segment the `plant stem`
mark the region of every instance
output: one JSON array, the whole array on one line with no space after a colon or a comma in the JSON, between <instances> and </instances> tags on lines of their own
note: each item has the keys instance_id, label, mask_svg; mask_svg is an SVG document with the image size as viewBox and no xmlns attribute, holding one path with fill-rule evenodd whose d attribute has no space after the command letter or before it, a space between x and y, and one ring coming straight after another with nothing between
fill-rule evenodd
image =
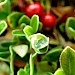
<instances>
[{"instance_id":1,"label":"plant stem","mask_svg":"<svg viewBox=\"0 0 75 75\"><path fill-rule=\"evenodd\" d=\"M3 58L0 57L0 60L6 62L8 62L9 64L10 60Z\"/></svg>"},{"instance_id":2,"label":"plant stem","mask_svg":"<svg viewBox=\"0 0 75 75\"><path fill-rule=\"evenodd\" d=\"M14 75L14 54L12 48L12 46L9 47L10 53L10 75Z\"/></svg>"},{"instance_id":3,"label":"plant stem","mask_svg":"<svg viewBox=\"0 0 75 75\"><path fill-rule=\"evenodd\" d=\"M24 0L29 4L33 4L34 3L33 0Z\"/></svg>"},{"instance_id":4,"label":"plant stem","mask_svg":"<svg viewBox=\"0 0 75 75\"><path fill-rule=\"evenodd\" d=\"M34 60L37 56L37 53L34 53L32 57L33 57Z\"/></svg>"},{"instance_id":5,"label":"plant stem","mask_svg":"<svg viewBox=\"0 0 75 75\"><path fill-rule=\"evenodd\" d=\"M34 60L32 56L32 53L30 56L30 61L29 59L30 63L30 75L34 75Z\"/></svg>"},{"instance_id":6,"label":"plant stem","mask_svg":"<svg viewBox=\"0 0 75 75\"><path fill-rule=\"evenodd\" d=\"M46 13L49 14L50 13L51 5L51 1L50 0L46 0Z\"/></svg>"}]
</instances>

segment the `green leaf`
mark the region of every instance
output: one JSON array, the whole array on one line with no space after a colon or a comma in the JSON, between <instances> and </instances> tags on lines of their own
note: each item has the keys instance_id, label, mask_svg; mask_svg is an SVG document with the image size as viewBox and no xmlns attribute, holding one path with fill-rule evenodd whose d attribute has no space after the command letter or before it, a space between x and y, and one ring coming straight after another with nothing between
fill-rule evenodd
<instances>
[{"instance_id":1,"label":"green leaf","mask_svg":"<svg viewBox=\"0 0 75 75\"><path fill-rule=\"evenodd\" d=\"M26 64L25 68L24 66L24 70L26 74L26 75L30 75L30 64Z\"/></svg>"},{"instance_id":2,"label":"green leaf","mask_svg":"<svg viewBox=\"0 0 75 75\"><path fill-rule=\"evenodd\" d=\"M0 6L5 5L3 4L7 4L5 3L9 0L0 0Z\"/></svg>"},{"instance_id":3,"label":"green leaf","mask_svg":"<svg viewBox=\"0 0 75 75\"><path fill-rule=\"evenodd\" d=\"M0 20L3 20L7 18L8 15L9 14L4 11L1 11L0 9L0 16L1 14Z\"/></svg>"},{"instance_id":4,"label":"green leaf","mask_svg":"<svg viewBox=\"0 0 75 75\"><path fill-rule=\"evenodd\" d=\"M50 72L46 72L44 73L39 73L36 75L54 75Z\"/></svg>"},{"instance_id":5,"label":"green leaf","mask_svg":"<svg viewBox=\"0 0 75 75\"><path fill-rule=\"evenodd\" d=\"M0 61L8 62L9 63L11 61L5 58L0 57Z\"/></svg>"},{"instance_id":6,"label":"green leaf","mask_svg":"<svg viewBox=\"0 0 75 75\"><path fill-rule=\"evenodd\" d=\"M22 58L27 54L28 50L28 45L25 45L21 44L23 45L18 45L13 47L13 49L16 53L17 54Z\"/></svg>"},{"instance_id":7,"label":"green leaf","mask_svg":"<svg viewBox=\"0 0 75 75\"><path fill-rule=\"evenodd\" d=\"M4 9L3 9L6 13L10 14L11 12L11 7L10 0L7 0L7 1L4 6Z\"/></svg>"},{"instance_id":8,"label":"green leaf","mask_svg":"<svg viewBox=\"0 0 75 75\"><path fill-rule=\"evenodd\" d=\"M49 52L44 55L43 60L51 62L55 62L59 60L60 55L63 49L60 47L54 47L56 48L52 48Z\"/></svg>"},{"instance_id":9,"label":"green leaf","mask_svg":"<svg viewBox=\"0 0 75 75\"><path fill-rule=\"evenodd\" d=\"M62 71L64 70L60 68L55 71L54 75L65 75L64 71Z\"/></svg>"},{"instance_id":10,"label":"green leaf","mask_svg":"<svg viewBox=\"0 0 75 75\"><path fill-rule=\"evenodd\" d=\"M0 21L0 36L7 28L7 23L4 21Z\"/></svg>"},{"instance_id":11,"label":"green leaf","mask_svg":"<svg viewBox=\"0 0 75 75\"><path fill-rule=\"evenodd\" d=\"M6 58L10 55L9 51L3 51L5 52L0 52L0 57L5 58Z\"/></svg>"},{"instance_id":12,"label":"green leaf","mask_svg":"<svg viewBox=\"0 0 75 75\"><path fill-rule=\"evenodd\" d=\"M33 30L35 34L38 30L39 24L39 16L37 15L33 15L30 21L30 25L33 29Z\"/></svg>"},{"instance_id":13,"label":"green leaf","mask_svg":"<svg viewBox=\"0 0 75 75\"><path fill-rule=\"evenodd\" d=\"M20 26L23 22L24 23L27 25L31 24L30 23L30 19L27 15L23 15L19 20L18 22Z\"/></svg>"},{"instance_id":14,"label":"green leaf","mask_svg":"<svg viewBox=\"0 0 75 75\"><path fill-rule=\"evenodd\" d=\"M25 36L24 32L22 30L16 29L17 30L13 30L12 33L13 35L20 36Z\"/></svg>"},{"instance_id":15,"label":"green leaf","mask_svg":"<svg viewBox=\"0 0 75 75\"><path fill-rule=\"evenodd\" d=\"M22 30L23 29L27 26L25 23L22 23L21 26Z\"/></svg>"},{"instance_id":16,"label":"green leaf","mask_svg":"<svg viewBox=\"0 0 75 75\"><path fill-rule=\"evenodd\" d=\"M69 38L74 39L75 37L75 18L73 17L69 17L66 22L66 31L67 35Z\"/></svg>"},{"instance_id":17,"label":"green leaf","mask_svg":"<svg viewBox=\"0 0 75 75\"><path fill-rule=\"evenodd\" d=\"M24 69L19 69L19 72L18 70L17 75L30 75L30 65L28 64L27 63Z\"/></svg>"},{"instance_id":18,"label":"green leaf","mask_svg":"<svg viewBox=\"0 0 75 75\"><path fill-rule=\"evenodd\" d=\"M41 54L45 53L49 50L47 49L48 47L49 42L49 38L44 35L40 33L38 33L33 35L32 35L28 38L30 38L31 45L32 47L35 51L36 52L40 54L43 53ZM45 48L45 50L42 50L43 49ZM42 53L41 51L42 51L44 52ZM39 50L40 50L40 51L39 52Z\"/></svg>"},{"instance_id":19,"label":"green leaf","mask_svg":"<svg viewBox=\"0 0 75 75\"><path fill-rule=\"evenodd\" d=\"M5 48L9 48L10 45L15 45L16 43L16 41L5 41L7 42L2 42L1 45L2 46Z\"/></svg>"},{"instance_id":20,"label":"green leaf","mask_svg":"<svg viewBox=\"0 0 75 75\"><path fill-rule=\"evenodd\" d=\"M29 59L30 65L30 75L34 75L34 60L32 56L32 53L30 56L30 61Z\"/></svg>"},{"instance_id":21,"label":"green leaf","mask_svg":"<svg viewBox=\"0 0 75 75\"><path fill-rule=\"evenodd\" d=\"M10 75L14 75L14 53L12 47L12 46L9 47L10 53Z\"/></svg>"},{"instance_id":22,"label":"green leaf","mask_svg":"<svg viewBox=\"0 0 75 75\"><path fill-rule=\"evenodd\" d=\"M37 49L34 51L38 54L43 54L47 52L48 50L48 46L45 47L41 49Z\"/></svg>"},{"instance_id":23,"label":"green leaf","mask_svg":"<svg viewBox=\"0 0 75 75\"><path fill-rule=\"evenodd\" d=\"M33 30L31 26L26 26L23 30L25 34L25 36L29 42L29 39L30 41L29 36L33 34Z\"/></svg>"},{"instance_id":24,"label":"green leaf","mask_svg":"<svg viewBox=\"0 0 75 75\"><path fill-rule=\"evenodd\" d=\"M8 51L8 48L6 47L2 47L4 46L0 45L0 52Z\"/></svg>"},{"instance_id":25,"label":"green leaf","mask_svg":"<svg viewBox=\"0 0 75 75\"><path fill-rule=\"evenodd\" d=\"M60 24L59 28L61 32L65 32L65 23L61 23L63 24Z\"/></svg>"},{"instance_id":26,"label":"green leaf","mask_svg":"<svg viewBox=\"0 0 75 75\"><path fill-rule=\"evenodd\" d=\"M10 73L10 70L8 65L4 62L0 62L0 71L2 71L8 74Z\"/></svg>"},{"instance_id":27,"label":"green leaf","mask_svg":"<svg viewBox=\"0 0 75 75\"><path fill-rule=\"evenodd\" d=\"M22 59L19 55L15 54L15 58L13 59L25 62L29 62L29 60L30 54L28 52Z\"/></svg>"},{"instance_id":28,"label":"green leaf","mask_svg":"<svg viewBox=\"0 0 75 75\"><path fill-rule=\"evenodd\" d=\"M43 73L43 74L47 72L51 72L54 73L57 68L57 64L58 63L54 62L42 61L38 63L38 65L37 69L39 73Z\"/></svg>"},{"instance_id":29,"label":"green leaf","mask_svg":"<svg viewBox=\"0 0 75 75\"><path fill-rule=\"evenodd\" d=\"M41 31L43 26L42 22L40 22L39 25L38 31Z\"/></svg>"},{"instance_id":30,"label":"green leaf","mask_svg":"<svg viewBox=\"0 0 75 75\"><path fill-rule=\"evenodd\" d=\"M63 51L61 54L60 59L60 65L65 73L67 75L75 75L75 52L71 47L67 46Z\"/></svg>"},{"instance_id":31,"label":"green leaf","mask_svg":"<svg viewBox=\"0 0 75 75\"><path fill-rule=\"evenodd\" d=\"M15 12L11 13L10 15L8 15L7 19L8 23L11 28L16 28L18 25L18 21L23 14L19 12Z\"/></svg>"},{"instance_id":32,"label":"green leaf","mask_svg":"<svg viewBox=\"0 0 75 75\"><path fill-rule=\"evenodd\" d=\"M17 73L17 75L27 75L24 70L25 69L20 69Z\"/></svg>"}]
</instances>

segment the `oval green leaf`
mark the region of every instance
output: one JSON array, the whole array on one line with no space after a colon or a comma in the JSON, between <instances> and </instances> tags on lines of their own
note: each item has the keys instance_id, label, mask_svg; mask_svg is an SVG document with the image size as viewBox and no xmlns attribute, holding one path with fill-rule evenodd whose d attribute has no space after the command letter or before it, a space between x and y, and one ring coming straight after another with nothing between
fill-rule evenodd
<instances>
[{"instance_id":1,"label":"oval green leaf","mask_svg":"<svg viewBox=\"0 0 75 75\"><path fill-rule=\"evenodd\" d=\"M7 23L4 21L0 21L0 36L7 28Z\"/></svg>"},{"instance_id":2,"label":"oval green leaf","mask_svg":"<svg viewBox=\"0 0 75 75\"><path fill-rule=\"evenodd\" d=\"M67 35L69 38L74 39L75 37L75 18L73 17L69 17L66 22L66 31Z\"/></svg>"},{"instance_id":3,"label":"oval green leaf","mask_svg":"<svg viewBox=\"0 0 75 75\"><path fill-rule=\"evenodd\" d=\"M7 20L10 27L12 28L16 28L18 25L18 21L23 14L19 12L15 12L11 13L11 14L7 16Z\"/></svg>"},{"instance_id":4,"label":"oval green leaf","mask_svg":"<svg viewBox=\"0 0 75 75\"><path fill-rule=\"evenodd\" d=\"M39 73L36 75L54 75L50 72L46 72L44 73Z\"/></svg>"},{"instance_id":5,"label":"oval green leaf","mask_svg":"<svg viewBox=\"0 0 75 75\"><path fill-rule=\"evenodd\" d=\"M67 46L63 51L60 56L60 65L65 73L67 75L75 75L75 52L71 47Z\"/></svg>"},{"instance_id":6,"label":"oval green leaf","mask_svg":"<svg viewBox=\"0 0 75 75\"><path fill-rule=\"evenodd\" d=\"M43 59L43 60L51 62L55 62L59 61L59 58L61 53L63 49L60 47L56 47L52 49L47 53L46 53Z\"/></svg>"},{"instance_id":7,"label":"oval green leaf","mask_svg":"<svg viewBox=\"0 0 75 75\"><path fill-rule=\"evenodd\" d=\"M22 30L16 29L17 30L13 30L12 33L13 35L18 36L25 36L24 32Z\"/></svg>"},{"instance_id":8,"label":"oval green leaf","mask_svg":"<svg viewBox=\"0 0 75 75\"><path fill-rule=\"evenodd\" d=\"M10 45L12 45L16 44L16 41L5 41L7 42L3 42L2 41L1 46L7 49L7 47L8 49Z\"/></svg>"},{"instance_id":9,"label":"oval green leaf","mask_svg":"<svg viewBox=\"0 0 75 75\"><path fill-rule=\"evenodd\" d=\"M29 39L30 41L29 36L33 34L33 28L30 26L26 26L23 30L25 34L25 36L29 42Z\"/></svg>"},{"instance_id":10,"label":"oval green leaf","mask_svg":"<svg viewBox=\"0 0 75 75\"><path fill-rule=\"evenodd\" d=\"M6 58L10 55L9 51L3 51L5 52L0 52L0 57L5 58Z\"/></svg>"},{"instance_id":11,"label":"oval green leaf","mask_svg":"<svg viewBox=\"0 0 75 75\"><path fill-rule=\"evenodd\" d=\"M0 10L0 16L1 14L0 20L3 20L7 18L8 14L7 12L3 11Z\"/></svg>"},{"instance_id":12,"label":"oval green leaf","mask_svg":"<svg viewBox=\"0 0 75 75\"><path fill-rule=\"evenodd\" d=\"M60 68L55 71L54 75L65 75L64 71L62 71L64 70Z\"/></svg>"},{"instance_id":13,"label":"oval green leaf","mask_svg":"<svg viewBox=\"0 0 75 75\"><path fill-rule=\"evenodd\" d=\"M35 34L38 30L39 24L39 16L37 15L33 15L30 21L30 25L33 29L33 30Z\"/></svg>"},{"instance_id":14,"label":"oval green leaf","mask_svg":"<svg viewBox=\"0 0 75 75\"><path fill-rule=\"evenodd\" d=\"M3 4L7 4L5 3L9 0L0 0L0 6L5 5Z\"/></svg>"},{"instance_id":15,"label":"oval green leaf","mask_svg":"<svg viewBox=\"0 0 75 75\"><path fill-rule=\"evenodd\" d=\"M54 62L42 61L38 63L38 69L37 67L38 72L43 73L43 74L47 72L51 72L54 73L57 68L57 64L58 63Z\"/></svg>"},{"instance_id":16,"label":"oval green leaf","mask_svg":"<svg viewBox=\"0 0 75 75\"><path fill-rule=\"evenodd\" d=\"M17 73L17 75L26 75L25 71L23 70L25 69L20 69Z\"/></svg>"},{"instance_id":17,"label":"oval green leaf","mask_svg":"<svg viewBox=\"0 0 75 75\"><path fill-rule=\"evenodd\" d=\"M30 23L30 18L26 15L24 15L19 19L18 23L20 26L23 22L24 23L27 25L31 24Z\"/></svg>"},{"instance_id":18,"label":"oval green leaf","mask_svg":"<svg viewBox=\"0 0 75 75\"><path fill-rule=\"evenodd\" d=\"M38 31L41 31L43 27L43 26L42 22L39 22L39 26Z\"/></svg>"},{"instance_id":19,"label":"oval green leaf","mask_svg":"<svg viewBox=\"0 0 75 75\"><path fill-rule=\"evenodd\" d=\"M8 51L8 48L6 47L2 47L4 46L0 45L0 52Z\"/></svg>"},{"instance_id":20,"label":"oval green leaf","mask_svg":"<svg viewBox=\"0 0 75 75\"><path fill-rule=\"evenodd\" d=\"M23 30L27 25L24 23L21 24L21 29Z\"/></svg>"}]
</instances>

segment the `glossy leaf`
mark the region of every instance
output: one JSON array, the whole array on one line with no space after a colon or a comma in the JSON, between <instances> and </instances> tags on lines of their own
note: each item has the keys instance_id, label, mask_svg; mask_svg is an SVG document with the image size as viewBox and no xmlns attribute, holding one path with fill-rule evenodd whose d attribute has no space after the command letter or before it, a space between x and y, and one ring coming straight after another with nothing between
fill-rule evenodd
<instances>
[{"instance_id":1,"label":"glossy leaf","mask_svg":"<svg viewBox=\"0 0 75 75\"><path fill-rule=\"evenodd\" d=\"M75 52L71 47L67 46L63 51L61 54L60 59L60 65L65 73L67 75L75 75Z\"/></svg>"},{"instance_id":2,"label":"glossy leaf","mask_svg":"<svg viewBox=\"0 0 75 75\"><path fill-rule=\"evenodd\" d=\"M31 24L30 23L30 19L27 15L23 15L19 20L18 24L19 23L20 26L23 22L24 23L27 25Z\"/></svg>"},{"instance_id":3,"label":"glossy leaf","mask_svg":"<svg viewBox=\"0 0 75 75\"><path fill-rule=\"evenodd\" d=\"M0 0L0 6L4 5L7 1L8 0Z\"/></svg>"},{"instance_id":4,"label":"glossy leaf","mask_svg":"<svg viewBox=\"0 0 75 75\"><path fill-rule=\"evenodd\" d=\"M23 45L18 45L13 47L13 49L16 53L17 54L22 58L27 54L28 50L28 45L25 45L21 44Z\"/></svg>"},{"instance_id":5,"label":"glossy leaf","mask_svg":"<svg viewBox=\"0 0 75 75\"><path fill-rule=\"evenodd\" d=\"M47 53L46 53L43 59L43 60L51 62L55 62L59 60L60 55L63 49L60 47L56 47L52 49Z\"/></svg>"},{"instance_id":6,"label":"glossy leaf","mask_svg":"<svg viewBox=\"0 0 75 75\"><path fill-rule=\"evenodd\" d=\"M65 75L64 71L62 71L64 70L60 68L55 71L54 75Z\"/></svg>"},{"instance_id":7,"label":"glossy leaf","mask_svg":"<svg viewBox=\"0 0 75 75\"><path fill-rule=\"evenodd\" d=\"M35 34L38 30L39 24L39 17L37 15L33 15L30 21L30 25L33 29L33 30Z\"/></svg>"},{"instance_id":8,"label":"glossy leaf","mask_svg":"<svg viewBox=\"0 0 75 75\"><path fill-rule=\"evenodd\" d=\"M40 54L46 53L48 51L47 47L48 49L49 39L49 38L42 34L41 33L37 33L37 34L32 35L28 38L30 38L31 45L32 47L35 51L36 52ZM45 49L45 50L42 49L46 48ZM42 50L43 52L44 53L41 52Z\"/></svg>"},{"instance_id":9,"label":"glossy leaf","mask_svg":"<svg viewBox=\"0 0 75 75\"><path fill-rule=\"evenodd\" d=\"M22 30L16 29L17 30L13 30L12 33L13 35L18 36L25 36L24 32Z\"/></svg>"},{"instance_id":10,"label":"glossy leaf","mask_svg":"<svg viewBox=\"0 0 75 75\"><path fill-rule=\"evenodd\" d=\"M30 61L29 59L30 63L30 75L34 75L34 60L32 56L32 53L30 56Z\"/></svg>"},{"instance_id":11,"label":"glossy leaf","mask_svg":"<svg viewBox=\"0 0 75 75\"><path fill-rule=\"evenodd\" d=\"M74 39L75 37L75 18L73 17L69 17L66 22L66 31L67 35L69 38Z\"/></svg>"},{"instance_id":12,"label":"glossy leaf","mask_svg":"<svg viewBox=\"0 0 75 75\"><path fill-rule=\"evenodd\" d=\"M9 47L10 53L10 75L14 75L14 53L12 47L12 46Z\"/></svg>"},{"instance_id":13,"label":"glossy leaf","mask_svg":"<svg viewBox=\"0 0 75 75\"><path fill-rule=\"evenodd\" d=\"M33 30L31 26L26 26L23 30L25 34L25 38L26 36L27 40L31 40L29 38L29 36L33 34Z\"/></svg>"},{"instance_id":14,"label":"glossy leaf","mask_svg":"<svg viewBox=\"0 0 75 75\"><path fill-rule=\"evenodd\" d=\"M0 36L7 28L7 23L4 21L0 21Z\"/></svg>"},{"instance_id":15,"label":"glossy leaf","mask_svg":"<svg viewBox=\"0 0 75 75\"><path fill-rule=\"evenodd\" d=\"M10 15L8 15L7 19L8 23L11 28L16 28L18 25L18 21L23 14L19 12L15 12L11 13Z\"/></svg>"}]
</instances>

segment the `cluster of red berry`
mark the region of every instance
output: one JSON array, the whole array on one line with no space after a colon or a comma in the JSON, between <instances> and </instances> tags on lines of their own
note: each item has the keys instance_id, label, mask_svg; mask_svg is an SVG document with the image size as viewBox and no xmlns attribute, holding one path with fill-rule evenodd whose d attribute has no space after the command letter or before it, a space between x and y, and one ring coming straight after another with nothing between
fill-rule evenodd
<instances>
[{"instance_id":1,"label":"cluster of red berry","mask_svg":"<svg viewBox=\"0 0 75 75\"><path fill-rule=\"evenodd\" d=\"M43 27L46 28L46 27L52 29L54 26L56 22L56 16L52 13L51 12L47 13L46 13L44 8L40 2L30 2L29 4L25 4L25 0L19 0L19 3L18 4L21 11L25 12L26 15L30 17L32 17L32 15L36 14L40 17L40 21L43 23Z\"/></svg>"}]
</instances>

